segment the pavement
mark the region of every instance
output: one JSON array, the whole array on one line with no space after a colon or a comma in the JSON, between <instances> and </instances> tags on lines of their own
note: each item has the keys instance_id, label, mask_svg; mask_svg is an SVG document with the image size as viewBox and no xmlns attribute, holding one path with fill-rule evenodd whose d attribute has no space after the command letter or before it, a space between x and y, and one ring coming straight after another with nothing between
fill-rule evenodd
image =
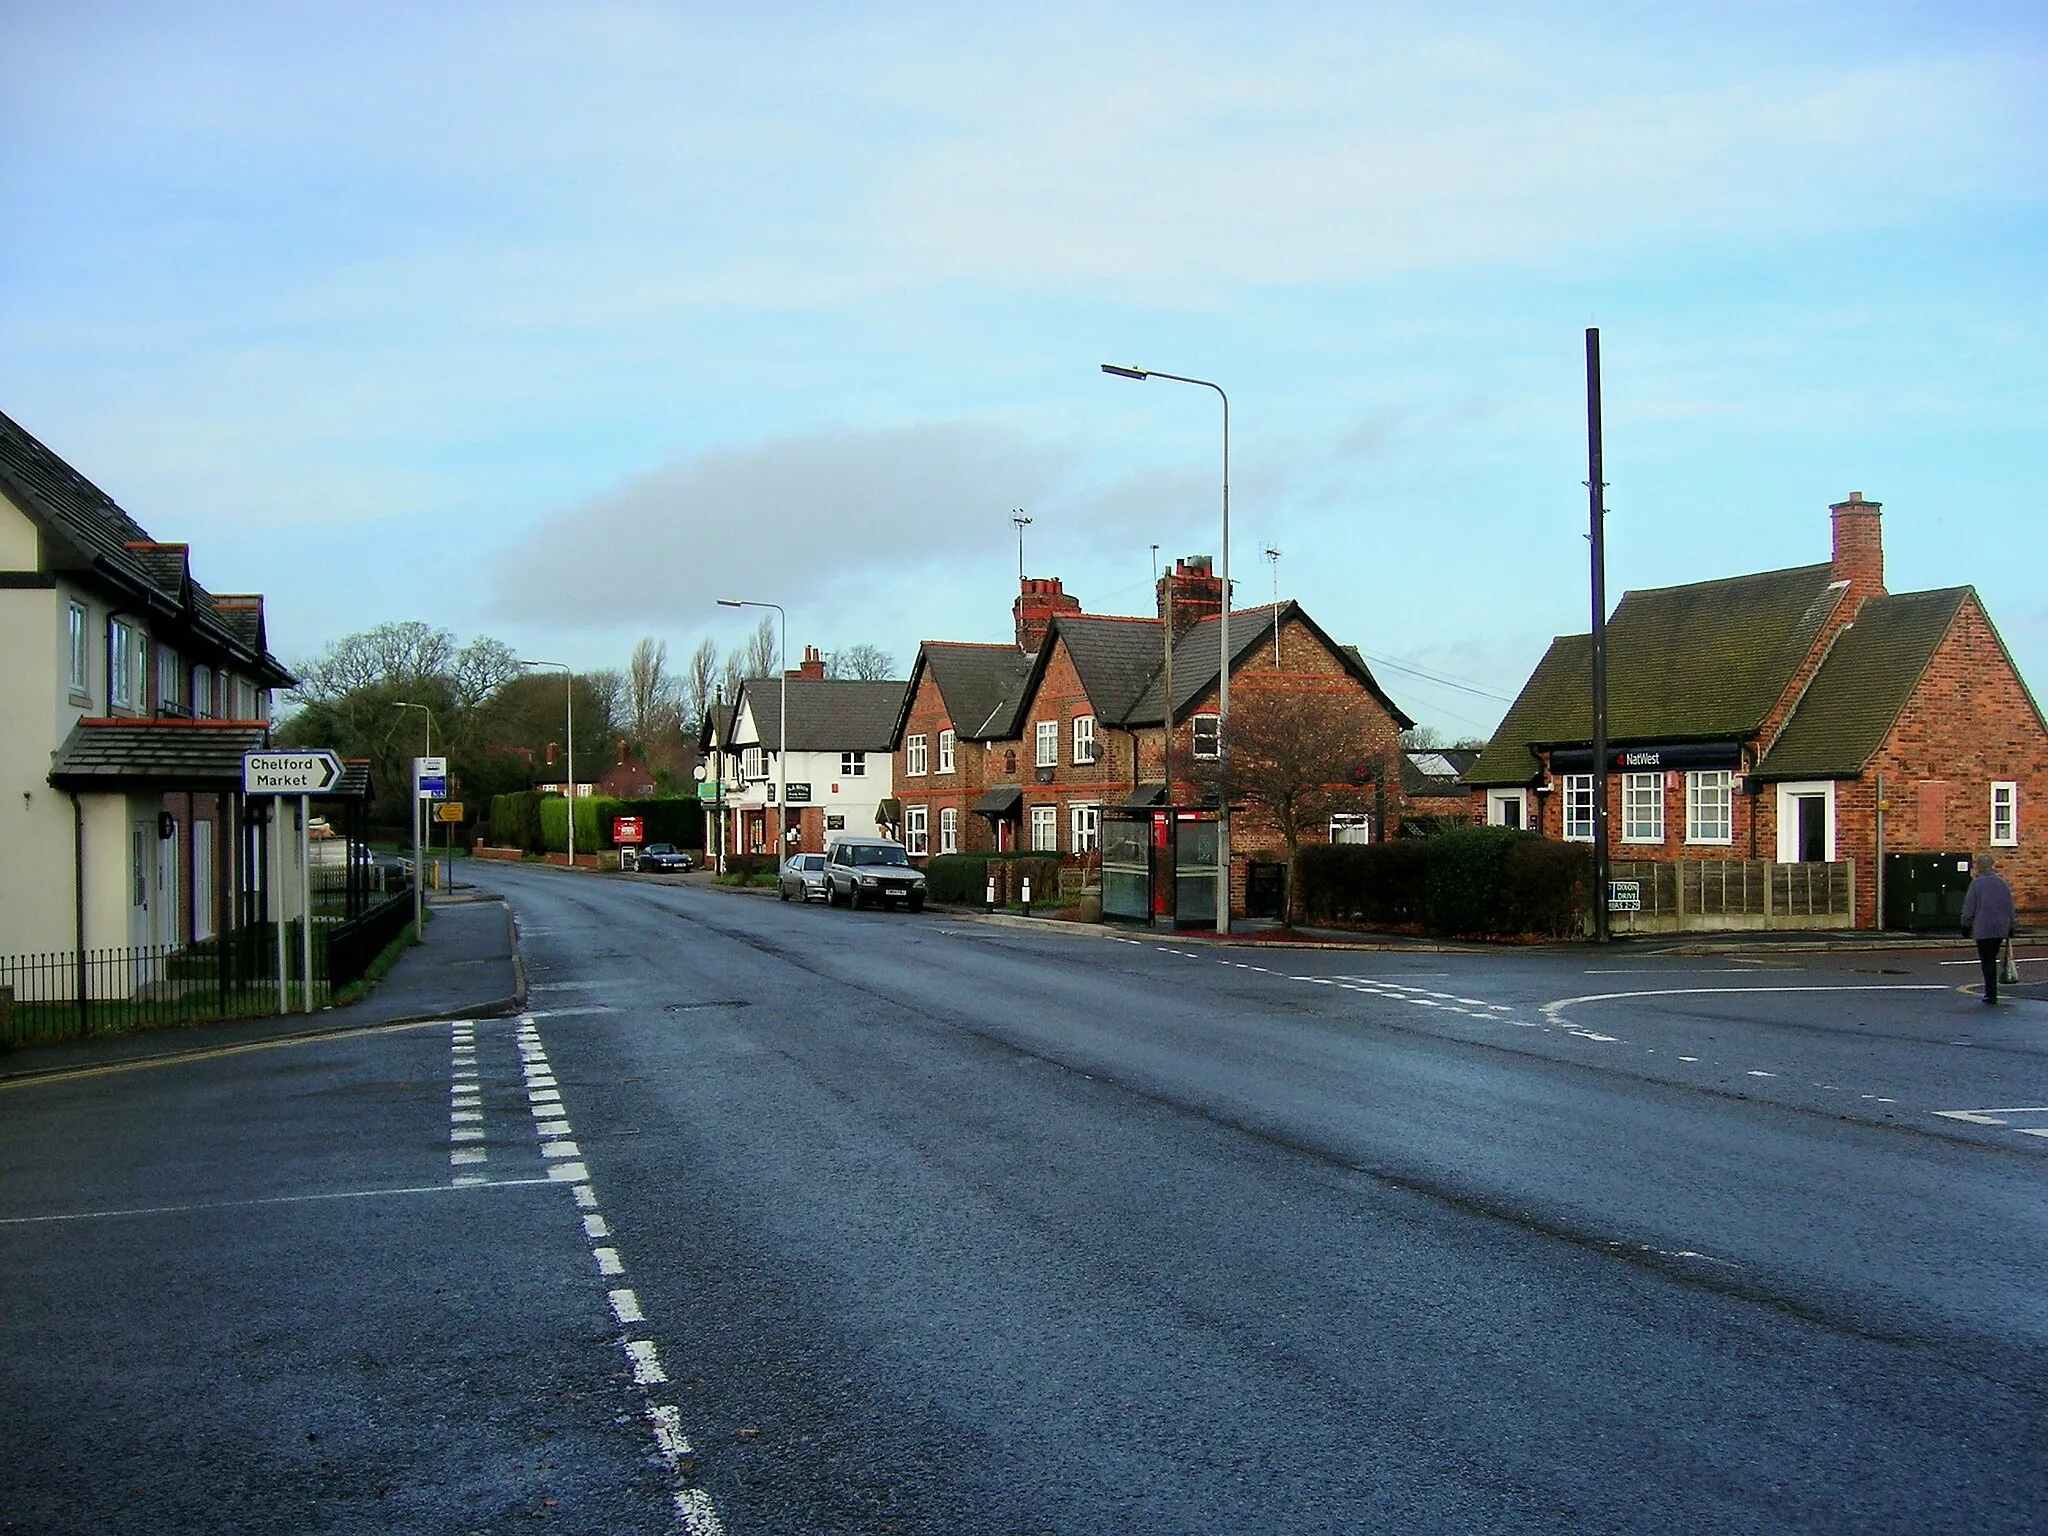
<instances>
[{"instance_id":1,"label":"pavement","mask_svg":"<svg viewBox=\"0 0 2048 1536\"><path fill-rule=\"evenodd\" d=\"M510 905L500 896L456 893L428 900L430 915L421 944L407 951L366 997L351 1005L256 1019L157 1028L0 1052L0 1082L243 1049L277 1041L353 1032L368 1028L447 1019L492 1017L515 1013L525 1006L526 980L517 950Z\"/></svg>"}]
</instances>

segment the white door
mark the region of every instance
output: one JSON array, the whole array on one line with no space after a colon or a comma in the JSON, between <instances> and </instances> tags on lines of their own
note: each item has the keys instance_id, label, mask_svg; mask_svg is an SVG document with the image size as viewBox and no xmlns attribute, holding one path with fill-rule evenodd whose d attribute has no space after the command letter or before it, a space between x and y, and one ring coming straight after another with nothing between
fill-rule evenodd
<instances>
[{"instance_id":1,"label":"white door","mask_svg":"<svg viewBox=\"0 0 2048 1536\"><path fill-rule=\"evenodd\" d=\"M214 908L214 824L211 820L198 820L193 823L193 941L198 942L211 938L215 931Z\"/></svg>"},{"instance_id":2,"label":"white door","mask_svg":"<svg viewBox=\"0 0 2048 1536\"><path fill-rule=\"evenodd\" d=\"M173 835L168 838L159 837L157 841L157 875L154 891L154 942L167 948L177 947L180 941L181 913L180 846L174 822Z\"/></svg>"},{"instance_id":3,"label":"white door","mask_svg":"<svg viewBox=\"0 0 2048 1536\"><path fill-rule=\"evenodd\" d=\"M151 924L151 888L154 859L155 826L153 820L136 819L131 822L131 844L129 852L130 900L129 944L140 949L153 943Z\"/></svg>"}]
</instances>

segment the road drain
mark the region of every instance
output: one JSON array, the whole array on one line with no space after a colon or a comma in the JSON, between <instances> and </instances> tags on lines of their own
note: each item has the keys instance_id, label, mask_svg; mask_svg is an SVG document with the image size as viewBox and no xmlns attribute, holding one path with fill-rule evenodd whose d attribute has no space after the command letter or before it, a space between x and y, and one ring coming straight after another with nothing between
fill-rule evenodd
<instances>
[{"instance_id":1,"label":"road drain","mask_svg":"<svg viewBox=\"0 0 2048 1536\"><path fill-rule=\"evenodd\" d=\"M664 1011L672 1013L749 1007L750 1001L742 999L701 1002L681 1002L664 1005Z\"/></svg>"}]
</instances>

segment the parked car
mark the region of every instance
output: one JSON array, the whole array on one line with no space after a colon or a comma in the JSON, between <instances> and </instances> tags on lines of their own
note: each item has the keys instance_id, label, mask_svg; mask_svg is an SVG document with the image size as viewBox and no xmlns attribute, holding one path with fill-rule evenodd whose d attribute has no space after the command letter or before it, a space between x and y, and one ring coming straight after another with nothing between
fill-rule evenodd
<instances>
[{"instance_id":1,"label":"parked car","mask_svg":"<svg viewBox=\"0 0 2048 1536\"><path fill-rule=\"evenodd\" d=\"M785 901L795 898L804 902L826 898L826 857L823 853L795 854L783 862L778 881L779 897Z\"/></svg>"},{"instance_id":2,"label":"parked car","mask_svg":"<svg viewBox=\"0 0 2048 1536\"><path fill-rule=\"evenodd\" d=\"M910 864L907 851L901 844L883 838L846 836L832 838L825 851L826 904L837 905L842 899L857 909L873 901L902 902L912 913L923 909L927 887L923 873Z\"/></svg>"},{"instance_id":3,"label":"parked car","mask_svg":"<svg viewBox=\"0 0 2048 1536\"><path fill-rule=\"evenodd\" d=\"M637 869L642 872L677 873L688 872L694 868L694 861L689 854L678 849L672 843L656 842L644 846L638 855Z\"/></svg>"}]
</instances>

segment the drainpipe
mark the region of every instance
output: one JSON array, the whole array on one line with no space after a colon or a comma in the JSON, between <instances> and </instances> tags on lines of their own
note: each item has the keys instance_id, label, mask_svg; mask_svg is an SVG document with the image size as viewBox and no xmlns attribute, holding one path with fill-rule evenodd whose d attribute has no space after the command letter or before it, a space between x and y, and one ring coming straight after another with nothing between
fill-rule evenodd
<instances>
[{"instance_id":1,"label":"drainpipe","mask_svg":"<svg viewBox=\"0 0 2048 1536\"><path fill-rule=\"evenodd\" d=\"M72 790L70 796L74 809L74 907L77 978L77 997L81 1035L89 1035L89 1022L86 943L85 938L85 896L83 882L84 835L82 803L77 792Z\"/></svg>"},{"instance_id":2,"label":"drainpipe","mask_svg":"<svg viewBox=\"0 0 2048 1536\"><path fill-rule=\"evenodd\" d=\"M1886 805L1883 773L1875 775L1874 839L1875 843L1873 929L1882 931L1884 927L1884 816ZM1854 921L1852 891L1852 927Z\"/></svg>"}]
</instances>

